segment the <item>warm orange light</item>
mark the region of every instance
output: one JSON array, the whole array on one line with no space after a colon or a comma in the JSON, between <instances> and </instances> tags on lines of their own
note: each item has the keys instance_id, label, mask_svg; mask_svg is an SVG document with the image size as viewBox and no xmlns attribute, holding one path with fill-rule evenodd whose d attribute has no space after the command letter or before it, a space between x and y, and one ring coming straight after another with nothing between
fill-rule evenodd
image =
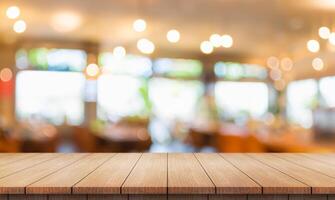
<instances>
[{"instance_id":1,"label":"warm orange light","mask_svg":"<svg viewBox=\"0 0 335 200\"><path fill-rule=\"evenodd\" d=\"M12 71L8 68L5 68L1 70L0 73L0 80L4 82L7 82L11 80L13 76L13 75Z\"/></svg>"}]
</instances>

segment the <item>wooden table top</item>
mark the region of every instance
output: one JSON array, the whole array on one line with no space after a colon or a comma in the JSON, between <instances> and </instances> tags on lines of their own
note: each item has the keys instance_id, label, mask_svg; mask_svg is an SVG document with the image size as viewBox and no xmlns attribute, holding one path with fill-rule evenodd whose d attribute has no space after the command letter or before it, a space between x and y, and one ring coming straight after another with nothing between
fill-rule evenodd
<instances>
[{"instance_id":1,"label":"wooden table top","mask_svg":"<svg viewBox=\"0 0 335 200\"><path fill-rule=\"evenodd\" d=\"M0 154L0 194L304 194L335 194L335 154L220 154L216 153L210 154L197 153L193 154L179 153L162 153L158 154L148 153L113 153L71 154L53 154L49 153L39 154L20 154Z\"/></svg>"}]
</instances>

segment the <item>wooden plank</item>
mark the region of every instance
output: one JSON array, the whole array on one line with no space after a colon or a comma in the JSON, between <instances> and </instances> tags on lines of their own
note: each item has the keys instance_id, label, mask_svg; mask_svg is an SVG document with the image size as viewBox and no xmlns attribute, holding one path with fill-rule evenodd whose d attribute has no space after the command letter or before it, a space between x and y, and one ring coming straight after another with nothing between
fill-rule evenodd
<instances>
[{"instance_id":1,"label":"wooden plank","mask_svg":"<svg viewBox=\"0 0 335 200\"><path fill-rule=\"evenodd\" d=\"M8 195L0 195L0 200L8 200Z\"/></svg>"},{"instance_id":2,"label":"wooden plank","mask_svg":"<svg viewBox=\"0 0 335 200\"><path fill-rule=\"evenodd\" d=\"M207 199L212 200L247 200L247 195L243 195L231 194L222 194L220 195L209 195L209 198Z\"/></svg>"},{"instance_id":3,"label":"wooden plank","mask_svg":"<svg viewBox=\"0 0 335 200\"><path fill-rule=\"evenodd\" d=\"M113 157L101 166L78 183L73 187L73 193L80 194L121 194L121 187L124 182L136 163L139 158L140 158L141 154L137 153L130 153L128 154L118 154Z\"/></svg>"},{"instance_id":4,"label":"wooden plank","mask_svg":"<svg viewBox=\"0 0 335 200\"><path fill-rule=\"evenodd\" d=\"M289 200L327 200L327 195L289 195Z\"/></svg>"},{"instance_id":5,"label":"wooden plank","mask_svg":"<svg viewBox=\"0 0 335 200\"><path fill-rule=\"evenodd\" d=\"M335 195L328 195L328 200L335 200Z\"/></svg>"},{"instance_id":6,"label":"wooden plank","mask_svg":"<svg viewBox=\"0 0 335 200\"><path fill-rule=\"evenodd\" d=\"M48 200L87 200L87 195L63 195L57 194L59 195L48 195Z\"/></svg>"},{"instance_id":7,"label":"wooden plank","mask_svg":"<svg viewBox=\"0 0 335 200\"><path fill-rule=\"evenodd\" d=\"M77 162L58 171L30 185L26 188L26 192L30 194L71 194L72 185L73 186L84 178L96 169L110 158L116 154L104 154L94 153L96 154L91 154L81 159Z\"/></svg>"},{"instance_id":8,"label":"wooden plank","mask_svg":"<svg viewBox=\"0 0 335 200\"><path fill-rule=\"evenodd\" d=\"M216 193L219 194L258 194L262 193L262 188L245 174L235 167L230 163L223 159L219 154L207 153L206 154L202 153L201 154L197 153L199 154L195 154L196 158L198 159L202 166L205 170L210 178L213 182L216 188Z\"/></svg>"},{"instance_id":9,"label":"wooden plank","mask_svg":"<svg viewBox=\"0 0 335 200\"><path fill-rule=\"evenodd\" d=\"M269 154L248 154L258 160L294 178L298 180L303 183L312 187L312 194L327 194L335 192L335 179L317 172L295 164L276 156Z\"/></svg>"},{"instance_id":10,"label":"wooden plank","mask_svg":"<svg viewBox=\"0 0 335 200\"><path fill-rule=\"evenodd\" d=\"M302 153L304 154L299 154L305 156L317 161L332 165L335 165L335 154L330 154L314 153Z\"/></svg>"},{"instance_id":11,"label":"wooden plank","mask_svg":"<svg viewBox=\"0 0 335 200\"><path fill-rule=\"evenodd\" d=\"M167 195L161 195L157 194L149 195L133 194L135 195L129 195L129 200L166 200L168 199Z\"/></svg>"},{"instance_id":12,"label":"wooden plank","mask_svg":"<svg viewBox=\"0 0 335 200\"><path fill-rule=\"evenodd\" d=\"M88 200L128 200L128 195L124 195L110 194L101 194L99 195L95 194L92 194L88 195Z\"/></svg>"},{"instance_id":13,"label":"wooden plank","mask_svg":"<svg viewBox=\"0 0 335 200\"><path fill-rule=\"evenodd\" d=\"M0 166L15 162L21 160L29 158L33 156L37 156L39 154L35 153L1 153L0 156Z\"/></svg>"},{"instance_id":14,"label":"wooden plank","mask_svg":"<svg viewBox=\"0 0 335 200\"><path fill-rule=\"evenodd\" d=\"M220 154L224 159L231 163L238 168L255 181L262 186L264 194L307 194L311 192L310 187L298 181L279 171L246 155L242 154Z\"/></svg>"},{"instance_id":15,"label":"wooden plank","mask_svg":"<svg viewBox=\"0 0 335 200\"><path fill-rule=\"evenodd\" d=\"M276 195L265 194L261 195L248 195L248 200L288 200L289 196L288 198L288 195Z\"/></svg>"},{"instance_id":16,"label":"wooden plank","mask_svg":"<svg viewBox=\"0 0 335 200\"><path fill-rule=\"evenodd\" d=\"M58 154L53 156L54 158L45 162L39 164L33 167L26 169L4 178L0 179L0 193L21 194L25 193L25 187L56 171L76 161L84 156L84 154ZM50 157L50 153L48 156Z\"/></svg>"},{"instance_id":17,"label":"wooden plank","mask_svg":"<svg viewBox=\"0 0 335 200\"><path fill-rule=\"evenodd\" d=\"M306 168L313 170L331 177L335 178L335 165L328 164L323 162L317 161L311 158L307 157L302 154L296 154L287 153L283 154L272 154L274 155L291 162Z\"/></svg>"},{"instance_id":18,"label":"wooden plank","mask_svg":"<svg viewBox=\"0 0 335 200\"><path fill-rule=\"evenodd\" d=\"M167 154L152 153L142 154L142 156L124 183L122 187L122 193L127 194L167 194Z\"/></svg>"},{"instance_id":19,"label":"wooden plank","mask_svg":"<svg viewBox=\"0 0 335 200\"><path fill-rule=\"evenodd\" d=\"M46 154L39 154L35 156L31 157L26 158L28 159L19 160L15 162L0 166L0 178L2 178L11 175L15 173L31 167L44 162L51 159L55 158L58 155L48 154L50 153Z\"/></svg>"},{"instance_id":20,"label":"wooden plank","mask_svg":"<svg viewBox=\"0 0 335 200\"><path fill-rule=\"evenodd\" d=\"M31 195L19 194L17 195L9 195L9 200L48 200L48 199L47 195Z\"/></svg>"},{"instance_id":21,"label":"wooden plank","mask_svg":"<svg viewBox=\"0 0 335 200\"><path fill-rule=\"evenodd\" d=\"M209 178L202 167L193 154L179 153L168 154L168 194L210 194L215 193L215 186Z\"/></svg>"}]
</instances>

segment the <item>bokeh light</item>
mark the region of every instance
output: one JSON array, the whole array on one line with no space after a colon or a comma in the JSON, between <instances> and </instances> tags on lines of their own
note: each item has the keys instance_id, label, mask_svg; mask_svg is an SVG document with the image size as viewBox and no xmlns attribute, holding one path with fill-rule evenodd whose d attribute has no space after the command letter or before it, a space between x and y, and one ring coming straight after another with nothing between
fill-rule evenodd
<instances>
[{"instance_id":1,"label":"bokeh light","mask_svg":"<svg viewBox=\"0 0 335 200\"><path fill-rule=\"evenodd\" d=\"M134 21L133 25L133 29L137 32L142 32L146 30L146 21L142 19L138 19Z\"/></svg>"},{"instance_id":2,"label":"bokeh light","mask_svg":"<svg viewBox=\"0 0 335 200\"><path fill-rule=\"evenodd\" d=\"M155 48L155 47L154 43L147 39L143 38L144 39L140 39L137 43L137 47L139 51L145 54L152 54L154 52Z\"/></svg>"},{"instance_id":3,"label":"bokeh light","mask_svg":"<svg viewBox=\"0 0 335 200\"><path fill-rule=\"evenodd\" d=\"M315 58L314 58L312 62L312 66L314 70L319 71L323 70L324 66L324 63L322 59L318 57L317 57Z\"/></svg>"},{"instance_id":4,"label":"bokeh light","mask_svg":"<svg viewBox=\"0 0 335 200\"><path fill-rule=\"evenodd\" d=\"M25 21L21 20L19 20L15 22L13 26L13 30L17 33L21 33L25 32L26 28L26 25Z\"/></svg>"},{"instance_id":5,"label":"bokeh light","mask_svg":"<svg viewBox=\"0 0 335 200\"><path fill-rule=\"evenodd\" d=\"M212 44L208 41L203 41L200 46L200 50L205 54L209 54L213 52L213 48Z\"/></svg>"},{"instance_id":6,"label":"bokeh light","mask_svg":"<svg viewBox=\"0 0 335 200\"><path fill-rule=\"evenodd\" d=\"M10 19L15 19L19 17L20 15L20 9L16 6L12 6L8 8L7 8L6 12L6 16Z\"/></svg>"},{"instance_id":7,"label":"bokeh light","mask_svg":"<svg viewBox=\"0 0 335 200\"><path fill-rule=\"evenodd\" d=\"M311 53L315 53L319 51L320 49L320 45L318 41L316 40L309 40L307 43L307 47L308 51L313 52Z\"/></svg>"},{"instance_id":8,"label":"bokeh light","mask_svg":"<svg viewBox=\"0 0 335 200\"><path fill-rule=\"evenodd\" d=\"M167 32L167 40L172 43L177 43L180 39L180 35L179 31L178 31L174 29L173 29Z\"/></svg>"},{"instance_id":9,"label":"bokeh light","mask_svg":"<svg viewBox=\"0 0 335 200\"><path fill-rule=\"evenodd\" d=\"M12 69L7 68L3 68L0 72L0 80L3 82L7 82L11 80L13 76L13 74L11 70Z\"/></svg>"}]
</instances>

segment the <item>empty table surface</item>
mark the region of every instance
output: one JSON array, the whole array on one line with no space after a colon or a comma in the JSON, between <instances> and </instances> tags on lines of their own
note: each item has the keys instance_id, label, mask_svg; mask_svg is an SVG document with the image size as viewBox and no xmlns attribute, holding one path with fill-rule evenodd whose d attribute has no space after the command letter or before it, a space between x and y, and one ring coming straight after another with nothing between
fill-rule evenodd
<instances>
[{"instance_id":1,"label":"empty table surface","mask_svg":"<svg viewBox=\"0 0 335 200\"><path fill-rule=\"evenodd\" d=\"M55 198L59 195L70 195L78 197L83 194L86 200L92 194L96 200L96 195L111 195L116 199L126 199L140 195L148 195L155 197L173 196L176 200L179 195L190 195L215 199L219 199L220 195L248 195L252 198L264 195L276 195L280 197L284 195L312 195L325 195L329 199L334 197L335 191L335 154L248 154L190 153L107 153L45 154L41 153L35 154L19 154L0 154L0 200L25 195L37 195L44 196L51 195L49 199Z\"/></svg>"}]
</instances>

